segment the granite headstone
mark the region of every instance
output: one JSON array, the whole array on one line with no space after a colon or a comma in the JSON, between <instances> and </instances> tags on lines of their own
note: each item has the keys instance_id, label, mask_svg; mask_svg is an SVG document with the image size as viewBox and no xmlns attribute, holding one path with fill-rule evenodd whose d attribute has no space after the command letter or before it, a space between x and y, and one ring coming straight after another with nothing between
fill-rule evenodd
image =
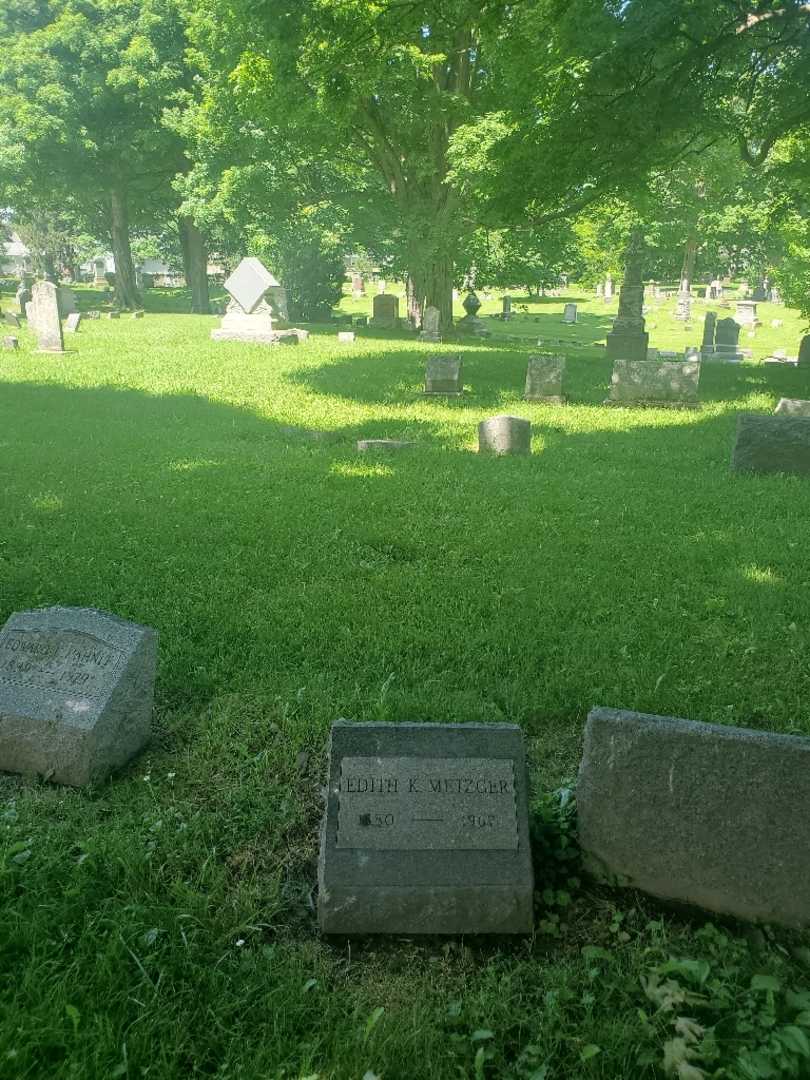
<instances>
[{"instance_id":1,"label":"granite headstone","mask_svg":"<svg viewBox=\"0 0 810 1080\"><path fill-rule=\"evenodd\" d=\"M550 404L561 404L565 401L562 390L562 385L566 364L565 356L559 354L546 353L528 357L524 396L526 400L544 402Z\"/></svg>"},{"instance_id":2,"label":"granite headstone","mask_svg":"<svg viewBox=\"0 0 810 1080\"><path fill-rule=\"evenodd\" d=\"M528 826L525 758L522 733L517 726L505 724L472 724L352 723L340 720L331 729L327 802L321 833L318 909L321 931L328 934L529 934L533 926L533 878Z\"/></svg>"},{"instance_id":3,"label":"granite headstone","mask_svg":"<svg viewBox=\"0 0 810 1080\"><path fill-rule=\"evenodd\" d=\"M743 413L738 415L735 443L732 454L731 466L734 471L751 471L761 473L784 473L802 475L810 475L810 417L801 415Z\"/></svg>"},{"instance_id":4,"label":"granite headstone","mask_svg":"<svg viewBox=\"0 0 810 1080\"><path fill-rule=\"evenodd\" d=\"M699 361L641 361L615 360L609 398L604 403L614 405L658 405L669 407L699 408L698 391L701 365Z\"/></svg>"},{"instance_id":5,"label":"granite headstone","mask_svg":"<svg viewBox=\"0 0 810 1080\"><path fill-rule=\"evenodd\" d=\"M425 384L424 393L428 395L459 396L463 393L463 367L461 355L436 355L429 358L426 365Z\"/></svg>"},{"instance_id":6,"label":"granite headstone","mask_svg":"<svg viewBox=\"0 0 810 1080\"><path fill-rule=\"evenodd\" d=\"M59 314L56 285L48 281L39 281L34 284L32 291L32 299L27 308L28 324L34 329L37 339L37 344L39 352L64 352L64 345L62 327Z\"/></svg>"},{"instance_id":7,"label":"granite headstone","mask_svg":"<svg viewBox=\"0 0 810 1080\"><path fill-rule=\"evenodd\" d=\"M586 868L601 880L738 917L798 926L810 924L810 846L807 842L807 823L810 818L810 739L806 738L597 707L589 713L577 789L578 830Z\"/></svg>"},{"instance_id":8,"label":"granite headstone","mask_svg":"<svg viewBox=\"0 0 810 1080\"><path fill-rule=\"evenodd\" d=\"M41 776L76 787L105 778L114 769L123 765L141 749L149 738L154 688L157 647L157 631L94 609L56 607L13 614L0 632L0 770Z\"/></svg>"},{"instance_id":9,"label":"granite headstone","mask_svg":"<svg viewBox=\"0 0 810 1080\"><path fill-rule=\"evenodd\" d=\"M527 455L531 453L531 421L510 415L499 415L482 421L478 426L479 453L493 453L499 455Z\"/></svg>"}]
</instances>

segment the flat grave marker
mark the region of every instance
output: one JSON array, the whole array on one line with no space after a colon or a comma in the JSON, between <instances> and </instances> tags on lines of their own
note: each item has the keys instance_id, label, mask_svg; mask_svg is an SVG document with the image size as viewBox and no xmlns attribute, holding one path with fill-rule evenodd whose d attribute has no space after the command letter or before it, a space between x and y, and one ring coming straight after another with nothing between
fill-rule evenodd
<instances>
[{"instance_id":1,"label":"flat grave marker","mask_svg":"<svg viewBox=\"0 0 810 1080\"><path fill-rule=\"evenodd\" d=\"M331 731L327 804L321 832L318 911L322 932L340 934L393 933L404 934L529 933L532 929L533 875L529 843L525 757L522 733L515 724L354 723L337 721Z\"/></svg>"},{"instance_id":2,"label":"flat grave marker","mask_svg":"<svg viewBox=\"0 0 810 1080\"><path fill-rule=\"evenodd\" d=\"M609 405L646 405L670 408L699 408L698 389L701 365L699 361L649 361L615 360L609 396L605 403Z\"/></svg>"}]
</instances>

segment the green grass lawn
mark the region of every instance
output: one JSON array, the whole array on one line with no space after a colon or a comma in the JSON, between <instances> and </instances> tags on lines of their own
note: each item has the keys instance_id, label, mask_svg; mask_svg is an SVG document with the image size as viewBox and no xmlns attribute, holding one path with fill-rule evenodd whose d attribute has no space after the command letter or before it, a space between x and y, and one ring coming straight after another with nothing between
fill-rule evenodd
<instances>
[{"instance_id":1,"label":"green grass lawn","mask_svg":"<svg viewBox=\"0 0 810 1080\"><path fill-rule=\"evenodd\" d=\"M731 475L728 464L737 411L771 411L780 396L810 397L808 372L750 364L703 367L700 412L603 408L611 368L597 344L610 312L591 303L572 334L566 407L523 403L525 364L535 336L564 335L561 298L538 306L545 323L527 323L527 345L499 341L438 347L464 354L465 399L446 401L420 397L427 346L402 333L360 331L354 346L338 346L334 329L315 327L306 346L273 349L208 340L216 318L155 313L166 299L154 293L144 320L84 322L63 356L38 355L24 327L19 353L0 353L1 613L50 604L93 606L159 628L160 652L154 744L122 777L92 791L73 791L4 775L0 783L0 1078L118 1078L484 1078L662 1077L665 1048L685 1015L707 1027L692 1066L731 1080L808 1075L804 1050L810 1018L810 952L804 939L666 911L649 900L580 883L568 846L571 817L552 794L575 778L586 711L599 704L810 735L810 484L799 478ZM533 940L323 942L314 924L315 861L328 728L338 716L361 720L514 721L527 733L533 791L539 930ZM532 458L479 459L475 452L477 421L504 410L533 420ZM782 345L795 355L801 324L796 313L773 309L786 327L771 331L767 304L754 355ZM421 445L407 454L369 457L354 452L358 437L408 437ZM659 314L651 343L664 348L701 340Z\"/></svg>"}]
</instances>

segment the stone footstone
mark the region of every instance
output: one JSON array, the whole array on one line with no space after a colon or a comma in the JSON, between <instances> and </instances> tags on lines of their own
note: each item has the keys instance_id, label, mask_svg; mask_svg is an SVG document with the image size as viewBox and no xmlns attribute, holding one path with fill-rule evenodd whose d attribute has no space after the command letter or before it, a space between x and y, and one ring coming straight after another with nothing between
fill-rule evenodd
<instances>
[{"instance_id":1,"label":"stone footstone","mask_svg":"<svg viewBox=\"0 0 810 1080\"><path fill-rule=\"evenodd\" d=\"M342 344L350 344L355 342L355 334L351 331L342 331L338 333L337 338L338 342Z\"/></svg>"},{"instance_id":2,"label":"stone footstone","mask_svg":"<svg viewBox=\"0 0 810 1080\"><path fill-rule=\"evenodd\" d=\"M37 775L76 787L102 780L138 753L149 739L157 654L157 631L94 609L58 607L12 614L0 633L0 770Z\"/></svg>"},{"instance_id":3,"label":"stone footstone","mask_svg":"<svg viewBox=\"0 0 810 1080\"><path fill-rule=\"evenodd\" d=\"M326 809L321 830L318 909L320 928L324 934L524 934L533 931L533 878L528 826L526 774L523 738L518 726L503 724L352 723L338 720L331 729Z\"/></svg>"},{"instance_id":4,"label":"stone footstone","mask_svg":"<svg viewBox=\"0 0 810 1080\"><path fill-rule=\"evenodd\" d=\"M732 454L731 466L734 471L751 471L759 473L782 473L802 475L810 475L810 416L799 415L742 413L738 416L736 438Z\"/></svg>"},{"instance_id":5,"label":"stone footstone","mask_svg":"<svg viewBox=\"0 0 810 1080\"><path fill-rule=\"evenodd\" d=\"M75 333L78 330L82 317L80 313L70 313L66 319L64 328L65 332Z\"/></svg>"},{"instance_id":6,"label":"stone footstone","mask_svg":"<svg viewBox=\"0 0 810 1080\"><path fill-rule=\"evenodd\" d=\"M106 312L106 317L111 320L116 319L120 319L120 312L116 310Z\"/></svg>"},{"instance_id":7,"label":"stone footstone","mask_svg":"<svg viewBox=\"0 0 810 1080\"><path fill-rule=\"evenodd\" d=\"M101 318L101 311L96 309L92 309L84 313L84 317L90 320L97 320Z\"/></svg>"},{"instance_id":8,"label":"stone footstone","mask_svg":"<svg viewBox=\"0 0 810 1080\"><path fill-rule=\"evenodd\" d=\"M778 403L774 411L774 415L782 415L810 417L810 400L781 398Z\"/></svg>"},{"instance_id":9,"label":"stone footstone","mask_svg":"<svg viewBox=\"0 0 810 1080\"><path fill-rule=\"evenodd\" d=\"M479 453L493 453L499 455L526 455L531 453L531 421L508 415L499 415L483 421L478 426Z\"/></svg>"},{"instance_id":10,"label":"stone footstone","mask_svg":"<svg viewBox=\"0 0 810 1080\"><path fill-rule=\"evenodd\" d=\"M19 346L19 341L17 337L12 335L7 335L2 338L2 346L4 350L16 350Z\"/></svg>"},{"instance_id":11,"label":"stone footstone","mask_svg":"<svg viewBox=\"0 0 810 1080\"><path fill-rule=\"evenodd\" d=\"M132 313L132 319L140 319L144 318L145 312L142 310L137 310Z\"/></svg>"},{"instance_id":12,"label":"stone footstone","mask_svg":"<svg viewBox=\"0 0 810 1080\"><path fill-rule=\"evenodd\" d=\"M807 843L807 823L810 818L810 739L597 707L589 713L577 790L579 838L587 870L603 881L741 918L801 927L810 923L810 847Z\"/></svg>"},{"instance_id":13,"label":"stone footstone","mask_svg":"<svg viewBox=\"0 0 810 1080\"><path fill-rule=\"evenodd\" d=\"M562 404L566 401L562 391L562 384L565 372L566 361L563 355L548 353L530 356L528 360L524 396L525 400L541 402L549 404Z\"/></svg>"},{"instance_id":14,"label":"stone footstone","mask_svg":"<svg viewBox=\"0 0 810 1080\"><path fill-rule=\"evenodd\" d=\"M416 444L412 441L404 440L384 439L365 439L357 441L357 451L362 452L375 451L379 450L384 451L395 451L410 448Z\"/></svg>"},{"instance_id":15,"label":"stone footstone","mask_svg":"<svg viewBox=\"0 0 810 1080\"><path fill-rule=\"evenodd\" d=\"M451 356L436 355L429 358L426 366L425 385L424 394L431 396L460 396L463 392L463 368L461 355Z\"/></svg>"},{"instance_id":16,"label":"stone footstone","mask_svg":"<svg viewBox=\"0 0 810 1080\"><path fill-rule=\"evenodd\" d=\"M671 408L701 408L697 397L701 366L699 361L644 361L615 360L609 396L604 404L622 406L632 405Z\"/></svg>"}]
</instances>

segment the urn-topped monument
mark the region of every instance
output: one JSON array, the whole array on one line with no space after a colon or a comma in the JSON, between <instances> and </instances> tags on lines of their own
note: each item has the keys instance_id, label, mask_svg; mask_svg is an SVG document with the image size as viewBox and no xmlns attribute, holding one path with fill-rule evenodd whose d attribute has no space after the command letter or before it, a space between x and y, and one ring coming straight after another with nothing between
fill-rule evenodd
<instances>
[{"instance_id":1,"label":"urn-topped monument","mask_svg":"<svg viewBox=\"0 0 810 1080\"><path fill-rule=\"evenodd\" d=\"M249 257L243 259L223 284L231 298L219 328L211 331L211 337L215 340L231 340L267 344L275 344L284 342L297 343L300 334L288 328L287 319L286 291L258 258Z\"/></svg>"}]
</instances>

